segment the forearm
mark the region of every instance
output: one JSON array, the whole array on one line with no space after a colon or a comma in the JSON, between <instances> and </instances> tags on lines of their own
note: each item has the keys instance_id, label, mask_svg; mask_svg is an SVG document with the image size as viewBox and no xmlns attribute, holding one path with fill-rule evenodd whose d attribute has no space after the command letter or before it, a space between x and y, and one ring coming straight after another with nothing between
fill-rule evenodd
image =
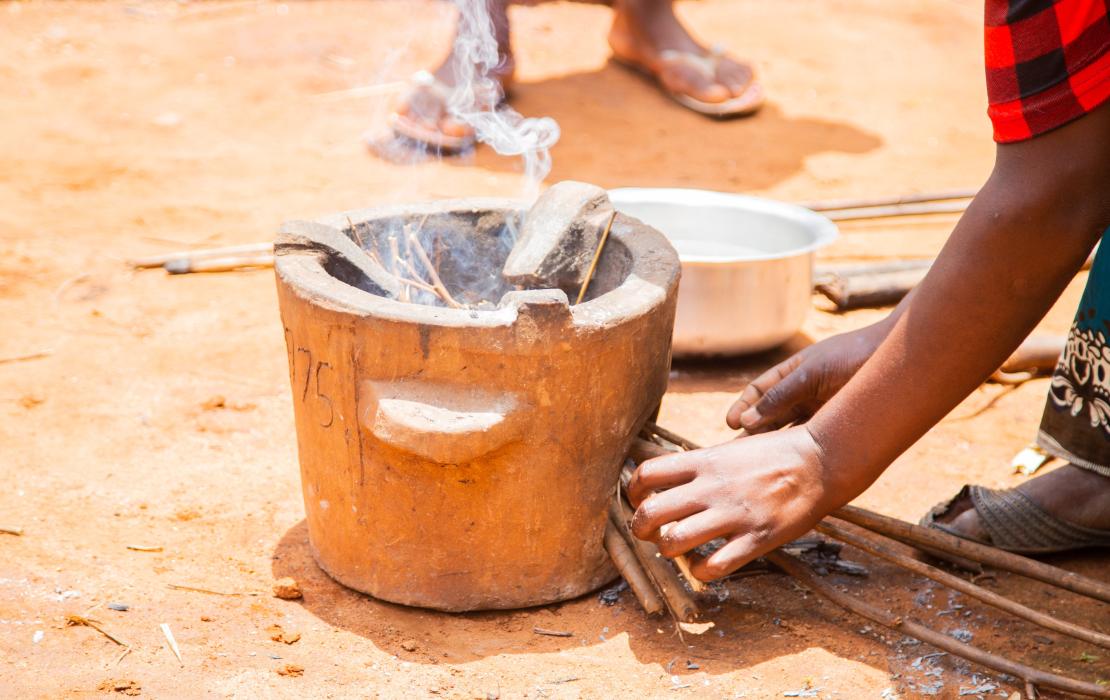
<instances>
[{"instance_id":1,"label":"forearm","mask_svg":"<svg viewBox=\"0 0 1110 700\"><path fill-rule=\"evenodd\" d=\"M892 460L917 440L995 370L1036 325L1082 265L1092 246L1110 222L1105 171L1108 120L1104 110L1083 127L1102 139L1087 142L1097 153L1071 157L1067 147L1080 148L1084 139L1065 134L1060 152L1042 142L1035 147L1003 147L995 173L961 220L924 281L891 318L887 338L853 378L808 423L810 431L823 452L832 501L847 501L867 487Z\"/></svg>"}]
</instances>

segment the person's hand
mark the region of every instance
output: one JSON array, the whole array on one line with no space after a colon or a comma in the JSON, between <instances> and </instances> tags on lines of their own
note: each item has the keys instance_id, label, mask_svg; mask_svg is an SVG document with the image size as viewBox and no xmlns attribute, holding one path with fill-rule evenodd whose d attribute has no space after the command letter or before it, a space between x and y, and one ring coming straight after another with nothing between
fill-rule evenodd
<instances>
[{"instance_id":1,"label":"person's hand","mask_svg":"<svg viewBox=\"0 0 1110 700\"><path fill-rule=\"evenodd\" d=\"M759 376L748 385L727 412L726 421L732 429L742 429L751 434L763 433L807 420L841 388L846 384L872 354L888 333L888 325L884 321L858 330L830 337L807 347Z\"/></svg>"},{"instance_id":2,"label":"person's hand","mask_svg":"<svg viewBox=\"0 0 1110 700\"><path fill-rule=\"evenodd\" d=\"M823 464L821 450L804 426L733 441L717 446L655 458L640 464L631 481L627 492L632 503L638 506L630 527L636 537L656 542L663 556L674 557L721 536L728 542L709 557L691 557L691 571L700 580L712 580L726 575L757 557L808 532L820 518L856 495L835 483Z\"/></svg>"}]
</instances>

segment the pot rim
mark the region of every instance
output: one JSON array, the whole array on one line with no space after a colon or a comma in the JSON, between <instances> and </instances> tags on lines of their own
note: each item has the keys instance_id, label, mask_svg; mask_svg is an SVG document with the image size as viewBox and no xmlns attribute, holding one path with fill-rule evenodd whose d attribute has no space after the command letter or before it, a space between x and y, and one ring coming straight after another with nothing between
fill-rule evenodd
<instances>
[{"instance_id":1,"label":"pot rim","mask_svg":"<svg viewBox=\"0 0 1110 700\"><path fill-rule=\"evenodd\" d=\"M796 223L814 236L809 244L778 253L769 253L764 255L718 256L679 255L681 264L711 267L780 260L811 254L835 241L839 236L839 229L835 223L823 215L801 206L761 197L718 191L690 188L623 187L609 190L610 197L614 205L646 203L691 206L714 206L770 215Z\"/></svg>"},{"instance_id":2,"label":"pot rim","mask_svg":"<svg viewBox=\"0 0 1110 700\"><path fill-rule=\"evenodd\" d=\"M529 303L528 292L496 309L457 309L402 302L362 290L340 281L325 271L317 251L305 250L280 251L285 233L277 237L275 272L290 285L313 297L316 303L339 311L403 322L460 327L488 327L510 325L515 322L523 305ZM580 304L569 304L565 307L574 327L600 327L623 322L650 312L664 302L677 286L681 268L677 253L666 237L656 229L627 214L619 213L609 235L628 249L632 264L627 276L616 288ZM384 205L329 214L314 219L315 223L328 227L340 235L350 222L356 224L384 218L407 217L465 211L524 210L527 204L519 200L500 198L468 198ZM551 290L531 290L535 295Z\"/></svg>"}]
</instances>

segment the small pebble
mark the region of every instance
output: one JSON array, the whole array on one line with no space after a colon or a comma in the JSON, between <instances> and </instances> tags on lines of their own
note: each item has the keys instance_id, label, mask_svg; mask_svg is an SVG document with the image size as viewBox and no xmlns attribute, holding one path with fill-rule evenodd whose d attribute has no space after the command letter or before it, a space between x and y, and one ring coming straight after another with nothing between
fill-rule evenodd
<instances>
[{"instance_id":1,"label":"small pebble","mask_svg":"<svg viewBox=\"0 0 1110 700\"><path fill-rule=\"evenodd\" d=\"M297 581L290 577L284 577L274 582L273 587L273 595L281 599L290 600L302 598L303 594Z\"/></svg>"}]
</instances>

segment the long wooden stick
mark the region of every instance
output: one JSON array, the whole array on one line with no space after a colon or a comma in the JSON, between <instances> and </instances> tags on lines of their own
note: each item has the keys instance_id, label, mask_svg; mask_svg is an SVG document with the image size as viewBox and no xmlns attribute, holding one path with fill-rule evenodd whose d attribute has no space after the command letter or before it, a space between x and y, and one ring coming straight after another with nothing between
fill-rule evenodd
<instances>
[{"instance_id":1,"label":"long wooden stick","mask_svg":"<svg viewBox=\"0 0 1110 700\"><path fill-rule=\"evenodd\" d=\"M587 271L586 277L579 291L575 304L580 304L583 300L594 275L596 268L613 224L617 215L617 211L613 211L604 230L590 265Z\"/></svg>"},{"instance_id":2,"label":"long wooden stick","mask_svg":"<svg viewBox=\"0 0 1110 700\"><path fill-rule=\"evenodd\" d=\"M646 429L652 433L666 440L687 450L692 450L701 449L700 446L677 434L655 423L648 423Z\"/></svg>"},{"instance_id":3,"label":"long wooden stick","mask_svg":"<svg viewBox=\"0 0 1110 700\"><path fill-rule=\"evenodd\" d=\"M883 626L918 639L939 649L999 672L1009 674L1033 684L1090 697L1110 698L1110 688L1038 670L959 641L922 625L872 606L854 597L838 590L833 586L821 580L800 560L780 550L776 550L765 555L767 559L815 593L846 609Z\"/></svg>"},{"instance_id":4,"label":"long wooden stick","mask_svg":"<svg viewBox=\"0 0 1110 700\"><path fill-rule=\"evenodd\" d=\"M663 603L656 592L644 570L636 558L634 553L622 536L613 522L607 520L604 537L604 544L615 566L647 614L654 615L663 611Z\"/></svg>"},{"instance_id":5,"label":"long wooden stick","mask_svg":"<svg viewBox=\"0 0 1110 700\"><path fill-rule=\"evenodd\" d=\"M803 202L798 202L797 205L816 211L822 211L865 208L948 200L973 198L979 190L972 188L966 188L902 195L873 197L867 198L849 198Z\"/></svg>"},{"instance_id":6,"label":"long wooden stick","mask_svg":"<svg viewBox=\"0 0 1110 700\"><path fill-rule=\"evenodd\" d=\"M1040 612L969 582L959 577L894 550L855 531L856 527L834 518L827 518L816 526L817 531L847 543L893 563L903 568L931 579L990 605L1047 629L1106 648L1110 648L1110 636L1057 618Z\"/></svg>"},{"instance_id":7,"label":"long wooden stick","mask_svg":"<svg viewBox=\"0 0 1110 700\"><path fill-rule=\"evenodd\" d=\"M617 495L610 504L610 518L634 553L645 571L655 583L667 606L676 620L683 622L691 622L701 615L697 604L686 591L676 573L654 544L639 539L632 535L629 526L632 514L627 504Z\"/></svg>"},{"instance_id":8,"label":"long wooden stick","mask_svg":"<svg viewBox=\"0 0 1110 700\"><path fill-rule=\"evenodd\" d=\"M134 268L141 269L161 267L169 261L185 258L198 259L204 257L222 257L255 253L271 253L274 245L270 242L265 242L200 249L178 251L134 259L128 263Z\"/></svg>"},{"instance_id":9,"label":"long wooden stick","mask_svg":"<svg viewBox=\"0 0 1110 700\"><path fill-rule=\"evenodd\" d=\"M231 255L223 257L203 257L197 258L187 257L167 261L163 266L166 271L171 274L210 273L236 271L249 268L261 268L274 266L274 258L273 254L256 253L254 254Z\"/></svg>"},{"instance_id":10,"label":"long wooden stick","mask_svg":"<svg viewBox=\"0 0 1110 700\"><path fill-rule=\"evenodd\" d=\"M896 204L885 206L867 207L827 210L821 213L829 219L835 221L845 221L939 214L950 214L963 213L969 205L969 201L931 201L918 203Z\"/></svg>"},{"instance_id":11,"label":"long wooden stick","mask_svg":"<svg viewBox=\"0 0 1110 700\"><path fill-rule=\"evenodd\" d=\"M1105 602L1110 602L1110 585L1095 580L1067 570L971 541L934 529L912 524L852 506L846 506L833 512L832 515L864 528L913 545L934 550L1018 574Z\"/></svg>"}]
</instances>

